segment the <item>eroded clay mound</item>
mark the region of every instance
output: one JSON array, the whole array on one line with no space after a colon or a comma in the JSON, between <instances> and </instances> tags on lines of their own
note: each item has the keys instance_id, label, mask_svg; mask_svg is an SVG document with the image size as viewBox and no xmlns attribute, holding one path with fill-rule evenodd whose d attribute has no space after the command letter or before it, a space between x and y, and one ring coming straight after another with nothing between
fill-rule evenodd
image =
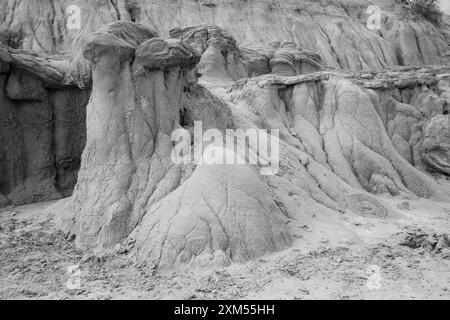
<instances>
[{"instance_id":1,"label":"eroded clay mound","mask_svg":"<svg viewBox=\"0 0 450 320\"><path fill-rule=\"evenodd\" d=\"M100 31L86 46L84 54L93 64L93 90L87 110L87 140L77 185L68 206L74 213L69 225L80 247L98 251L111 250L119 244L126 246L137 260L151 269L158 270L189 263L203 265L245 260L289 246L292 240L284 217L300 217L308 211L326 209L385 220L392 215L377 194L408 198L423 197L450 200L450 189L434 180L422 170L420 148L424 142L422 131L433 117L444 112L444 98L439 96L437 72L436 68L415 68L388 70L384 72L316 72L302 69L303 60L319 69L321 60L311 52L305 55L290 43L275 47L267 55L268 75L233 82L237 65L247 72L248 62L231 37L222 29L212 26L199 26L174 30L172 40L153 37L152 31L126 26L128 31L139 33L128 40L128 34ZM280 130L280 169L275 176L261 177L257 168L247 166L175 165L171 159L173 130L183 127L192 133L194 121L202 121L204 129L256 128ZM196 82L208 84L209 91Z\"/></svg>"},{"instance_id":2,"label":"eroded clay mound","mask_svg":"<svg viewBox=\"0 0 450 320\"><path fill-rule=\"evenodd\" d=\"M190 46L201 58L197 68L200 75L206 80L214 81L219 84L220 82L230 84L234 81L248 76L239 57L239 50L235 40L226 30L214 25L199 25L185 28L177 28L170 30L170 36L179 39Z\"/></svg>"},{"instance_id":3,"label":"eroded clay mound","mask_svg":"<svg viewBox=\"0 0 450 320\"><path fill-rule=\"evenodd\" d=\"M77 186L68 206L75 212L70 225L79 246L96 250L112 249L118 243L124 241L135 229L136 252L139 259L160 268L171 266L175 262L191 262L200 256L221 254L223 261L248 259L264 253L284 248L290 241L280 210L272 199L270 191L251 169L246 167L198 168L188 165L175 165L171 160L172 143L171 135L174 130L183 126L189 130L195 121L202 120L204 128L233 128L229 107L198 85L191 71L199 57L189 44L175 39L165 40L158 38L147 39L131 50L127 39L113 38L110 44L117 49L117 43L126 43L124 52L107 48L109 36L98 34L101 38L86 46L85 54L93 63L93 90L87 110L87 139Z\"/></svg>"},{"instance_id":4,"label":"eroded clay mound","mask_svg":"<svg viewBox=\"0 0 450 320\"><path fill-rule=\"evenodd\" d=\"M201 25L183 28L173 28L170 32L171 37L179 39L190 46L201 58L197 68L202 82L208 84L211 82L216 86L224 83L230 85L235 81L244 78L257 76L271 73L286 76L291 76L319 71L323 69L323 62L321 57L317 53L299 48L294 42L274 42L267 46L258 48L244 47L238 47L234 38L224 29L214 25L203 24Z\"/></svg>"},{"instance_id":5,"label":"eroded clay mound","mask_svg":"<svg viewBox=\"0 0 450 320\"><path fill-rule=\"evenodd\" d=\"M386 99L387 90L378 91L379 81L361 81L361 76L333 74L326 75L318 73L313 76L303 76L287 78L269 75L258 78L246 80L242 87L238 86L224 98L232 100L236 124L244 127L261 126L265 128L280 128L280 135L287 145L282 151L285 158L281 163L281 169L287 176L297 177L298 186L308 192L322 204L330 207L330 203L337 202L341 204L347 196L363 190L372 193L387 193L391 195L432 197L446 201L450 198L449 188L434 181L401 154L393 144L393 135L388 133L395 118L392 114L404 114L408 110L421 120L422 125L426 124L437 111L442 112L442 105L432 112L433 98L426 104L420 106L428 111L421 113L419 108L399 102L399 96L391 93L390 99ZM395 88L402 82L392 75L384 77L384 86ZM392 107L393 100L404 108L396 111ZM397 123L407 126L406 120L397 119ZM416 145L420 149L421 139L420 132ZM423 93L433 96L432 90L427 91L419 90ZM292 157L300 158L300 162L293 161ZM416 82L411 88L422 85ZM421 132L422 126L418 126L417 131ZM424 76L423 81L430 81ZM434 84L438 80L434 76ZM317 184L321 190L317 191Z\"/></svg>"},{"instance_id":6,"label":"eroded clay mound","mask_svg":"<svg viewBox=\"0 0 450 320\"><path fill-rule=\"evenodd\" d=\"M64 209L72 213L65 226L76 236L76 244L85 250L108 251L119 245L127 245L134 257L149 268L159 270L182 264L220 264L249 259L290 246L291 238L285 217L300 219L312 210L326 210L388 220L391 214L378 194L407 198L423 197L446 201L450 200L450 188L428 176L423 166L448 174L448 125L442 119L448 105L448 85L445 77L436 75L449 71L438 67L416 67L357 72L321 71L326 60L292 42L274 43L264 50L239 48L231 35L218 26L200 25L172 30L170 39L161 38L152 28L128 22L114 22L93 34L71 62L0 47L0 67L3 84L1 112L6 120L1 128L4 152L0 190L0 205L7 205L11 200L25 202L57 198L70 193L80 160L79 156L86 140L75 190ZM280 129L280 167L275 176L260 176L257 166L217 166L176 164L171 160L173 130L183 128L192 133L195 121L203 121L203 129L253 129ZM86 138L74 139L82 126L77 126L82 98L78 88L92 82L92 92L86 110ZM85 74L92 69L92 80Z\"/></svg>"},{"instance_id":7,"label":"eroded clay mound","mask_svg":"<svg viewBox=\"0 0 450 320\"><path fill-rule=\"evenodd\" d=\"M286 219L275 202L268 187L258 176L258 172L246 166L228 166L206 165L197 167L191 177L172 193L149 209L131 238L135 242L134 246L139 261L157 269L171 267L191 262L220 264L251 259L266 253L283 249L290 245L291 239L286 226Z\"/></svg>"},{"instance_id":8,"label":"eroded clay mound","mask_svg":"<svg viewBox=\"0 0 450 320\"><path fill-rule=\"evenodd\" d=\"M56 52L71 52L83 46L91 34L103 26L116 21L131 21L150 26L164 37L170 36L170 29L203 23L212 24L229 29L240 45L255 47L267 47L267 43L276 42L293 42L302 49L317 52L322 56L325 65L335 68L354 69L381 69L387 66L406 65L438 64L448 59L448 24L438 27L419 14L414 12L402 1L391 1L377 0L368 4L366 0L329 0L325 1L307 0L292 0L266 1L250 0L245 2L230 0L220 1L198 0L143 0L139 1L119 0L110 1L88 0L42 0L38 3L34 1L2 0L1 5L7 11L0 18L0 23L12 29L23 29L25 36L22 46L26 49L51 53ZM367 23L370 16L367 11L369 5L378 5L381 9L381 30L370 30ZM69 15L73 19L75 11L68 11L70 4L80 7L80 29L74 28L67 24Z\"/></svg>"},{"instance_id":9,"label":"eroded clay mound","mask_svg":"<svg viewBox=\"0 0 450 320\"><path fill-rule=\"evenodd\" d=\"M427 127L426 126L424 141L422 145L422 151L424 159L427 165L439 172L450 175L450 117L447 115L441 115L433 118Z\"/></svg>"}]
</instances>

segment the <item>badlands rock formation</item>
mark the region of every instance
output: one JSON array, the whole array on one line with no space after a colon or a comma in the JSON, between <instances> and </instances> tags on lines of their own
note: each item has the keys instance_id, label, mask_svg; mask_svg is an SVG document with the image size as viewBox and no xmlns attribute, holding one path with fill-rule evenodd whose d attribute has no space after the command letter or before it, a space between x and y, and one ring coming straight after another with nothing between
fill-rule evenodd
<instances>
[{"instance_id":1,"label":"badlands rock formation","mask_svg":"<svg viewBox=\"0 0 450 320\"><path fill-rule=\"evenodd\" d=\"M11 204L22 204L61 198L70 195L76 182L76 177L80 164L81 154L84 147L86 130L85 123L85 109L91 90L79 87L71 77L68 63L54 58L4 47L0 47L0 143L0 206Z\"/></svg>"},{"instance_id":2,"label":"badlands rock formation","mask_svg":"<svg viewBox=\"0 0 450 320\"><path fill-rule=\"evenodd\" d=\"M450 125L449 116L435 116L425 130L424 137L424 141L422 145L422 153L425 161L429 166L438 171L446 174L450 174Z\"/></svg>"},{"instance_id":3,"label":"badlands rock formation","mask_svg":"<svg viewBox=\"0 0 450 320\"><path fill-rule=\"evenodd\" d=\"M227 106L197 84L191 70L199 60L199 55L187 44L175 39L165 40L155 37L156 33L150 29L130 23L116 23L99 30L87 45L84 54L93 64L93 85L91 99L87 107L87 139L77 185L69 205L75 212L72 229L80 246L101 249L111 248L132 234L138 259L158 269L197 259L222 263L230 258L241 259L252 258L265 252L282 249L289 244L290 237L283 222L284 218L269 189L251 167L223 167L174 165L170 158L172 148L171 133L182 125L190 126L193 121L202 120L206 128L232 128L231 113ZM189 115L189 120L181 120L181 114Z\"/></svg>"},{"instance_id":4,"label":"badlands rock formation","mask_svg":"<svg viewBox=\"0 0 450 320\"><path fill-rule=\"evenodd\" d=\"M447 31L412 13L395 1L378 1L385 15L382 30L371 31L364 27L366 3L356 1L210 1L172 1L165 5L155 0L135 2L117 0L82 2L82 31L68 30L63 16L65 1L49 1L38 10L49 10L42 22L30 19L23 46L28 49L61 53L52 55L2 47L0 52L2 91L0 110L5 120L1 127L0 205L46 200L72 195L56 205L54 211L64 213L64 229L74 235L79 248L101 252L120 249L129 252L134 259L150 270L162 270L185 264L214 265L246 260L289 247L292 241L288 220L313 211L329 210L337 214L353 214L384 219L394 215L383 202L390 197L405 199L428 198L450 202L450 185L435 177L449 174L450 163L449 122L449 68L444 66L448 44ZM261 175L259 165L218 165L173 163L171 155L174 144L170 137L177 128L192 133L198 120L203 122L203 130L216 129L226 136L226 129L279 129L280 167L275 175ZM11 10L3 19L10 26L30 17L24 7L34 8L31 2L3 1ZM203 141L205 154L211 141Z\"/></svg>"},{"instance_id":5,"label":"badlands rock formation","mask_svg":"<svg viewBox=\"0 0 450 320\"><path fill-rule=\"evenodd\" d=\"M267 48L267 44L274 42L290 42L305 50L317 52L328 66L335 68L366 69L380 69L387 66L404 65L440 64L448 52L448 31L435 26L417 14L413 13L398 0L377 0L370 3L381 7L381 30L371 31L365 27L370 16L367 12L369 4L366 0L248 0L244 1L236 0L102 0L42 0L38 1L2 0L0 4L7 10L0 18L0 24L4 23L12 28L21 28L26 32L23 48L48 52L72 51L83 47L90 35L104 25L118 20L138 22L150 26L164 37L169 37L171 29L190 25L211 24L227 29L241 46L260 47ZM72 8L73 4L80 8L80 15L77 19L78 11Z\"/></svg>"},{"instance_id":6,"label":"badlands rock formation","mask_svg":"<svg viewBox=\"0 0 450 320\"><path fill-rule=\"evenodd\" d=\"M437 95L439 80L436 74L444 68L400 68L379 72L341 72L304 70L284 57L297 49L291 47L283 57L276 48L268 62L268 74L249 78L253 57L257 54L240 55L233 39L221 29L206 25L172 30L172 39L164 40L155 36L153 32L129 23L116 23L100 30L85 47L84 55L93 62L93 92L87 110L87 141L76 190L66 206L75 213L70 223L79 246L102 251L122 245L133 252L138 261L157 270L184 263L216 264L249 259L267 252L287 247L291 240L285 220L313 209L327 208L340 212L382 217L391 214L373 194L385 194L407 198L424 197L444 201L450 199L450 187L439 183L425 173L422 161L424 127L433 117L444 113L444 100ZM183 127L191 131L194 122L200 119L207 128L247 128L279 129L281 141L281 166L278 175L263 177L253 168L245 166L175 165L169 160L172 144L170 136L174 129ZM319 58L299 52L297 60L321 69ZM119 27L127 32L116 33Z\"/></svg>"}]
</instances>

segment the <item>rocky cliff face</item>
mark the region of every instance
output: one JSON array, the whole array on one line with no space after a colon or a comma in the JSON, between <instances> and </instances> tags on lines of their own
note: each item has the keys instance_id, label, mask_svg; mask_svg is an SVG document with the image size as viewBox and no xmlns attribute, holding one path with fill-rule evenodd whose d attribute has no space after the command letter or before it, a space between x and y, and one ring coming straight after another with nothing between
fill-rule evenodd
<instances>
[{"instance_id":1,"label":"rocky cliff face","mask_svg":"<svg viewBox=\"0 0 450 320\"><path fill-rule=\"evenodd\" d=\"M55 212L66 212L64 229L75 236L79 248L104 252L121 246L151 271L187 264L213 265L245 260L288 247L292 242L290 220L301 221L305 214L321 211L385 219L397 215L386 204L386 198L414 199L420 197L443 201L450 200L450 185L428 174L448 174L450 150L448 142L449 68L444 65L447 45L444 31L409 13L397 3L379 1L385 15L382 30L374 32L363 28L365 2L317 1L273 1L169 2L163 7L159 1L113 1L83 2L83 30L75 34L61 26L60 10L67 2L44 1L52 11L52 28L60 28L59 41L47 42L48 29L41 29L38 37L28 34L23 46L44 51L74 50L71 56L39 54L2 47L0 52L2 91L0 109L7 120L1 128L1 201L17 203L50 199L69 194L78 176L72 196L54 208ZM171 135L177 128L193 133L196 121L203 121L203 130L214 129L227 137L226 129L279 129L280 169L275 175L260 175L262 165L234 165L176 163L171 158L173 146ZM11 25L26 11L20 11L25 2L7 1L11 11L6 17ZM218 147L210 141L203 141L203 157ZM51 29L50 39L55 39L55 29Z\"/></svg>"},{"instance_id":2,"label":"rocky cliff face","mask_svg":"<svg viewBox=\"0 0 450 320\"><path fill-rule=\"evenodd\" d=\"M61 198L70 195L76 182L76 178L80 163L81 154L85 143L85 109L90 93L90 89L81 89L74 83L64 81L64 70L57 61L46 57L37 57L30 53L1 47L0 52L0 119L0 202L2 206L10 204L22 204Z\"/></svg>"},{"instance_id":3,"label":"rocky cliff face","mask_svg":"<svg viewBox=\"0 0 450 320\"><path fill-rule=\"evenodd\" d=\"M5 10L0 22L14 28L23 28L26 34L23 48L48 52L70 51L74 48L81 48L89 35L104 25L118 20L138 22L150 26L162 36L167 37L173 28L205 23L219 26L228 30L242 47L267 48L267 44L289 42L296 44L299 48L319 53L327 66L335 68L364 69L401 65L438 64L447 59L448 47L448 26L436 27L420 15L414 14L399 1L385 0L378 0L370 2L381 7L381 29L372 31L365 26L370 15L366 12L369 5L365 0L305 0L301 1L287 0L226 0L222 1L206 0L169 1L157 0L94 0L90 1L72 0L41 0L37 1L3 0L0 3ZM69 27L76 22L76 13L68 6L77 5L80 9L80 30Z\"/></svg>"},{"instance_id":4,"label":"rocky cliff face","mask_svg":"<svg viewBox=\"0 0 450 320\"><path fill-rule=\"evenodd\" d=\"M425 167L438 162L448 164L447 150L430 154L432 134L424 135L435 127L434 116L442 117L445 112L445 99L440 96L442 81L437 75L447 71L445 67L420 67L396 68L378 72L321 71L321 59L293 47L276 48L240 55L233 38L217 26L178 28L171 31L173 38L165 40L156 36L156 32L138 25L120 22L102 29L94 34L83 53L93 64L93 92L87 110L87 144L83 155L77 188L62 210L74 212L66 225L73 232L80 247L101 251L123 246L149 269L160 270L183 264L213 265L245 260L289 246L292 240L286 221L311 211L322 210L385 218L394 214L387 209L379 195L409 198L424 197L444 201L450 199L450 186L436 181L425 173ZM227 129L276 128L280 130L280 171L274 176L260 176L253 166L236 166L175 164L171 159L171 131L182 127L192 132L195 121L202 121L207 128ZM300 68L305 60L309 68ZM255 72L262 75L249 78ZM251 66L267 58L266 62Z\"/></svg>"},{"instance_id":5,"label":"rocky cliff face","mask_svg":"<svg viewBox=\"0 0 450 320\"><path fill-rule=\"evenodd\" d=\"M71 229L77 236L78 245L99 250L110 249L133 233L136 243L136 254L139 259L158 269L200 259L224 263L231 256L237 259L248 259L269 251L279 250L289 244L290 237L283 222L283 214L277 206L268 188L250 167L229 168L218 166L197 167L173 164L171 160L171 134L174 129L192 125L193 121L202 120L205 128L229 128L233 126L229 108L196 83L191 71L201 58L189 44L174 39L166 40L155 37L155 31L130 23L115 23L97 32L85 48L84 54L93 64L93 89L90 102L87 107L87 143L83 155L77 186L69 204L69 209L74 211ZM181 113L189 114L189 121L183 121Z\"/></svg>"}]
</instances>

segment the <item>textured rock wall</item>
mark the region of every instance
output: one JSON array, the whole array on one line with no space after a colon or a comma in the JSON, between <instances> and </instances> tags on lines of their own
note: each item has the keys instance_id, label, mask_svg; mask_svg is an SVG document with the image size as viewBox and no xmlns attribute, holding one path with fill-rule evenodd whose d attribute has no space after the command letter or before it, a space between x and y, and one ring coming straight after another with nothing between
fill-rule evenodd
<instances>
[{"instance_id":1,"label":"textured rock wall","mask_svg":"<svg viewBox=\"0 0 450 320\"><path fill-rule=\"evenodd\" d=\"M282 212L275 202L268 188L251 167L217 167L174 164L170 158L173 145L171 139L172 130L183 127L192 131L193 121L202 120L204 129L217 128L223 130L233 127L228 106L197 85L191 71L200 58L192 48L174 39L166 41L157 37L148 29L125 23L116 23L96 32L83 53L93 62L93 89L90 102L87 107L87 140L77 185L67 206L74 214L69 224L79 246L96 250L110 249L121 242L133 243L136 258L149 268L162 269L185 263L228 263L230 259L243 260L286 247L290 242ZM116 27L125 32L115 33Z\"/></svg>"},{"instance_id":2,"label":"textured rock wall","mask_svg":"<svg viewBox=\"0 0 450 320\"><path fill-rule=\"evenodd\" d=\"M0 78L0 189L0 205L17 204L22 204L61 198L70 195L75 185L81 157L85 142L85 107L89 99L90 89L80 89L74 85L55 87L53 81L47 82L45 73L40 73L40 68L45 69L45 66L23 69L24 65L17 62L18 56L13 59L3 47L3 55L0 60L1 69ZM33 61L31 56L21 54L21 58L29 61ZM35 74L41 74L41 78Z\"/></svg>"},{"instance_id":3,"label":"textured rock wall","mask_svg":"<svg viewBox=\"0 0 450 320\"><path fill-rule=\"evenodd\" d=\"M424 131L424 140L422 144L422 151L424 162L433 169L444 174L450 175L450 117L447 115L441 115L433 118Z\"/></svg>"},{"instance_id":4,"label":"textured rock wall","mask_svg":"<svg viewBox=\"0 0 450 320\"><path fill-rule=\"evenodd\" d=\"M354 69L379 68L399 64L440 63L445 43L439 29L420 19L386 19L384 31L372 32L361 27L363 4L344 5L341 1L302 2L286 1L250 1L195 2L195 7L189 2L170 1L163 12L160 1L142 1L140 14L132 17L123 0L87 2L82 7L89 12L83 32L73 35L74 55L68 59L0 47L2 133L0 203L10 201L21 203L56 198L70 193L86 135L78 179L72 197L57 206L70 214L64 227L76 236L76 245L86 250L104 251L123 246L148 269L159 270L182 264L221 264L249 259L290 246L292 239L287 219L320 210L386 217L390 214L379 195L409 198L424 197L447 202L450 198L450 188L427 174L426 167L446 174L449 166L447 115L448 67L387 68L382 71L343 71L338 68ZM191 133L196 120L202 120L204 129L280 129L280 171L274 176L259 176L257 166L221 166L174 164L170 159L173 143L170 138L174 129L183 128ZM184 23L189 16L189 23L213 21L228 26L235 35L211 24L167 29ZM106 25L101 19L109 9L114 13L110 19L147 21L143 24L121 21ZM70 48L70 37L62 36L59 49ZM398 6L379 2L398 15ZM103 25L97 32L90 34L90 28ZM86 130L80 123L86 114ZM90 11L93 3L98 10Z\"/></svg>"},{"instance_id":5,"label":"textured rock wall","mask_svg":"<svg viewBox=\"0 0 450 320\"><path fill-rule=\"evenodd\" d=\"M333 210L337 212L384 217L391 214L378 195L408 198L424 197L444 201L450 200L450 188L427 175L420 161L429 150L424 133L444 112L444 103L438 86L444 86L436 75L449 70L442 67L395 68L379 72L306 71L294 68L298 50L291 47L277 55L278 47L271 54L252 51L245 55L239 55L233 39L217 27L209 26L173 30L171 39L159 38L156 32L141 25L120 22L109 25L93 35L85 47L83 55L93 63L93 91L87 110L87 142L76 188L72 197L60 209L72 212L65 227L76 236L76 243L82 248L101 252L123 247L148 269L156 271L184 264L221 264L249 259L290 246L291 238L286 218L300 218L312 210ZM205 128L280 129L280 171L274 176L259 176L257 166L230 166L174 164L169 157L173 146L170 136L174 129L183 127L191 133L196 120L202 120ZM256 55L268 57L268 74L237 80L248 73Z\"/></svg>"},{"instance_id":6,"label":"textured rock wall","mask_svg":"<svg viewBox=\"0 0 450 320\"><path fill-rule=\"evenodd\" d=\"M167 38L172 28L201 24L214 24L227 29L234 37L240 46L260 47L267 48L271 42L293 42L300 48L319 53L327 66L355 69L381 68L387 66L400 65L438 64L447 59L448 49L448 25L438 28L419 15L414 14L399 1L387 0L372 1L382 8L382 29L374 31L367 29L366 22L369 16L366 11L369 4L364 0L301 0L225 0L221 1L201 0L141 0L89 0L43 0L35 1L1 0L2 7L8 8L0 20L8 26L24 28L27 35L24 44L24 48L49 52L71 51L73 47L80 48L86 43L88 35L104 25L118 20L139 22L151 27ZM72 18L64 12L68 6L76 4L81 8L81 30L67 29L67 20Z\"/></svg>"},{"instance_id":7,"label":"textured rock wall","mask_svg":"<svg viewBox=\"0 0 450 320\"><path fill-rule=\"evenodd\" d=\"M433 85L417 83L409 89L400 87L400 79L395 79L395 72L379 75L385 82L382 86L393 87L388 90L380 90L380 82L376 81L372 82L367 79L362 81L363 87L356 84L360 81L354 74L346 79L339 75L327 75L325 79L302 76L295 78L277 78L271 75L245 81L243 87L239 86L226 97L239 110L248 110L244 113L236 113L236 119L246 126L251 126L256 114L264 127L280 129L280 135L287 144L289 152L294 152L302 159L301 164L309 171L314 168L319 171L307 173L313 178L299 179L297 185L308 190L313 198L317 198L321 194L335 201L342 201L346 193L350 194L356 190L364 190L371 193L387 193L393 195L428 197L436 197L443 200L449 200L450 190L438 184L415 167L411 156L416 151L416 156L421 159L420 149L423 131L432 118L443 113L443 102L432 91ZM288 174L296 175L304 171L298 163L285 160L284 164ZM408 152L404 152L401 144L396 142L397 136L402 139L417 140L408 145ZM415 81L426 81L426 77L418 71ZM401 72L405 79L412 80L413 75ZM335 175L339 183L329 183ZM326 204L322 197L320 203ZM322 190L317 190L317 183ZM417 100L422 101L414 106Z\"/></svg>"}]
</instances>

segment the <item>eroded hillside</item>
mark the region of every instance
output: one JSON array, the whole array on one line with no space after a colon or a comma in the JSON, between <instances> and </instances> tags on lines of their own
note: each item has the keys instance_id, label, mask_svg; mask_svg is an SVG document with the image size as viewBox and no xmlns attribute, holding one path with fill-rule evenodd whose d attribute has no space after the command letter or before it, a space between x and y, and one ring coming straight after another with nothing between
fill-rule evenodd
<instances>
[{"instance_id":1,"label":"eroded hillside","mask_svg":"<svg viewBox=\"0 0 450 320\"><path fill-rule=\"evenodd\" d=\"M258 48L266 48L268 44L275 42L293 42L303 49L320 53L327 66L356 69L381 68L387 66L429 64L438 64L448 58L448 26L437 27L420 15L413 13L399 1L385 0L377 0L369 3L363 0L350 1L346 0L304 0L300 1L288 0L227 0L223 1L205 0L172 1L158 0L94 0L90 1L72 0L41 0L37 1L15 0L2 0L3 15L0 22L14 29L21 28L25 32L24 48L52 53L59 52L69 52L84 45L89 35L104 25L118 20L138 22L151 27L164 37L168 37L170 29L205 23L217 25L228 30L240 45ZM372 31L366 28L366 24L369 17L367 10L372 3L381 7L381 29ZM80 8L79 25L78 29L77 18L71 6L75 5Z\"/></svg>"},{"instance_id":2,"label":"eroded hillside","mask_svg":"<svg viewBox=\"0 0 450 320\"><path fill-rule=\"evenodd\" d=\"M328 217L330 230L349 235L356 241L365 237L360 233L353 233L338 217L372 219L393 226L398 219L407 219L404 210L392 205L392 201L417 201L427 199L442 204L450 201L450 186L447 179L450 168L449 68L446 64L448 43L445 27L438 27L395 2L377 2L383 9L383 28L372 32L365 27L365 1L228 1L214 2L169 1L164 7L160 1L142 1L133 9L124 1L91 1L82 3L82 30L66 30L65 1L44 1L39 7L30 1L5 1L5 22L12 27L24 18L28 24L22 50L2 47L0 53L2 87L0 111L7 119L2 125L0 205L27 203L70 196L49 209L59 219L59 225L80 249L100 253L120 251L145 269L155 272L185 265L220 266L252 259L297 245L298 229L317 212ZM226 136L226 129L279 129L279 170L273 175L261 175L258 165L222 165L173 163L171 156L173 145L171 134L178 128L192 133L198 120L207 129L214 129ZM448 228L448 220L444 219L437 233ZM211 143L204 140L205 154ZM53 53L35 53L27 49Z\"/></svg>"}]
</instances>

